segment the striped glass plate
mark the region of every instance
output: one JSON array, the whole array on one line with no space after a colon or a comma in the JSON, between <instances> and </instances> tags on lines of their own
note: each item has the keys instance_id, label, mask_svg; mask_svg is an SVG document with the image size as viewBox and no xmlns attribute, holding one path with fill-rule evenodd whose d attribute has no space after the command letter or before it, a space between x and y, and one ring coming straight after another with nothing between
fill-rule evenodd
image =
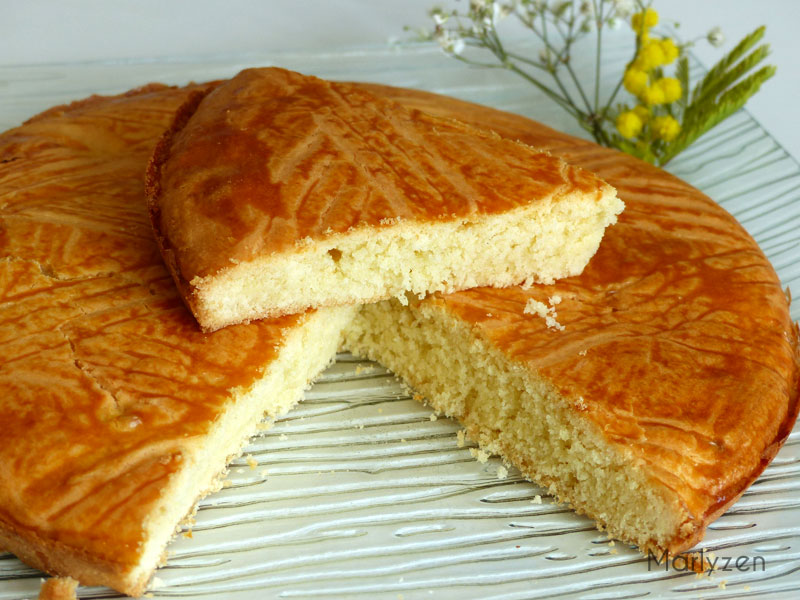
<instances>
[{"instance_id":1,"label":"striped glass plate","mask_svg":"<svg viewBox=\"0 0 800 600\"><path fill-rule=\"evenodd\" d=\"M430 415L385 368L343 354L306 395L305 401L272 429L256 437L245 451L258 462L253 468L242 458L231 465L230 486L200 502L195 524L170 545L167 565L159 570L150 591L157 598L399 598L473 598L512 599L567 597L587 600L651 597L744 597L797 598L800 593L800 427L796 429L771 465L735 506L712 525L702 546L720 557L745 557L744 570L719 571L709 578L653 565L633 548L611 543L589 521L552 502L543 490L522 480L512 469L504 479L497 460L480 463L457 440L457 423ZM472 70L427 46L365 47L332 53L167 58L145 62L103 62L0 68L0 129L5 129L50 106L96 93L116 93L153 80L178 84L230 76L243 67L274 64L330 78L374 81L435 91L529 116L580 136L577 126L529 85L500 70ZM797 287L800 276L800 166L745 112L739 113L699 141L668 168L708 194L739 218L769 256L785 284ZM0 553L0 599L36 597L41 573L25 566L11 555ZM606 72L619 73L630 56L630 48L614 38L604 57ZM592 73L591 52L575 51L577 73ZM80 597L111 598L118 595L105 588L80 588ZM694 63L693 76L703 73Z\"/></svg>"}]
</instances>

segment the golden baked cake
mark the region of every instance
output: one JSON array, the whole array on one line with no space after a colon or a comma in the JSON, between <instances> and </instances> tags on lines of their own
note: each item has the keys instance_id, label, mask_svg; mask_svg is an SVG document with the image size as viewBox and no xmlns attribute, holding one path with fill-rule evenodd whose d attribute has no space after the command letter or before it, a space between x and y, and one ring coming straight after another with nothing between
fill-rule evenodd
<instances>
[{"instance_id":1,"label":"golden baked cake","mask_svg":"<svg viewBox=\"0 0 800 600\"><path fill-rule=\"evenodd\" d=\"M348 349L380 361L414 386L434 409L457 418L482 447L501 456L618 538L647 549L685 551L701 539L708 524L725 511L762 472L789 434L798 414L798 330L774 270L755 242L726 210L681 180L628 156L559 133L524 118L429 94L374 86L369 89L416 109L490 128L508 138L539 147L598 174L616 188L627 207L582 274L547 286L475 289L448 295L436 295L404 306L395 300L365 306L345 335Z\"/></svg>"},{"instance_id":2,"label":"golden baked cake","mask_svg":"<svg viewBox=\"0 0 800 600\"><path fill-rule=\"evenodd\" d=\"M334 308L229 328L213 334L203 334L184 306L154 242L143 190L143 173L155 143L191 90L151 86L117 97L97 97L53 109L0 136L0 478L0 545L28 564L54 574L70 575L86 585L107 585L131 595L140 595L181 519L189 513L200 496L216 488L227 459L237 454L264 414L279 415L296 402L311 379L332 360L351 309Z\"/></svg>"},{"instance_id":3,"label":"golden baked cake","mask_svg":"<svg viewBox=\"0 0 800 600\"><path fill-rule=\"evenodd\" d=\"M276 68L246 70L209 93L198 92L183 106L155 152L148 171L148 189L156 235L167 263L188 305L206 331L253 319L298 312L310 307L360 303L435 291L451 291L482 285L506 286L527 281L547 282L580 272L597 248L604 231L623 207L612 188L594 175L516 141L448 118L434 117L349 84L334 83Z\"/></svg>"}]
</instances>

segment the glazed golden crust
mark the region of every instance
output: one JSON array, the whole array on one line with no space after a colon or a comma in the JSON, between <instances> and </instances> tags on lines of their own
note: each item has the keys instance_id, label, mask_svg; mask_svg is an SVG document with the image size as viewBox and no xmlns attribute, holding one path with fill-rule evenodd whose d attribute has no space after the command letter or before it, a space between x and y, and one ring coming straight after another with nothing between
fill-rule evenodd
<instances>
[{"instance_id":1,"label":"glazed golden crust","mask_svg":"<svg viewBox=\"0 0 800 600\"><path fill-rule=\"evenodd\" d=\"M445 221L505 212L572 189L600 198L608 186L592 174L522 144L445 118L437 118L369 93L362 87L326 81L280 69L248 69L212 91L199 103L197 97L179 112L175 124L163 139L148 169L148 189L157 236L177 267L176 279L193 285L235 264L282 252L292 252L299 244L362 228L377 229L402 221L423 222Z\"/></svg>"},{"instance_id":2,"label":"glazed golden crust","mask_svg":"<svg viewBox=\"0 0 800 600\"><path fill-rule=\"evenodd\" d=\"M231 402L231 389L250 386L275 356L287 329L302 323L305 317L297 315L202 335L177 293L154 242L144 199L142 174L155 142L191 90L151 86L120 97L90 99L51 110L0 136L0 356L0 543L34 566L135 592L125 577L140 557L144 522L158 503L164 485L179 468L183 457Z\"/></svg>"},{"instance_id":3,"label":"glazed golden crust","mask_svg":"<svg viewBox=\"0 0 800 600\"><path fill-rule=\"evenodd\" d=\"M692 519L670 550L685 550L702 537L706 526L729 507L766 467L792 429L798 413L798 328L790 319L788 303L775 272L759 247L730 214L694 188L665 172L633 158L557 132L521 117L414 91L371 86L371 90L430 113L454 117L547 150L597 174L614 186L627 206L618 223L608 230L598 251L582 274L551 285L502 289L481 288L427 299L472 325L476 333L514 361L549 379L567 397L583 397L584 414L601 428L612 443L646 463L655 478L676 492ZM530 298L545 304L556 294L563 300L554 307L564 331L548 327L543 318L523 312Z\"/></svg>"}]
</instances>

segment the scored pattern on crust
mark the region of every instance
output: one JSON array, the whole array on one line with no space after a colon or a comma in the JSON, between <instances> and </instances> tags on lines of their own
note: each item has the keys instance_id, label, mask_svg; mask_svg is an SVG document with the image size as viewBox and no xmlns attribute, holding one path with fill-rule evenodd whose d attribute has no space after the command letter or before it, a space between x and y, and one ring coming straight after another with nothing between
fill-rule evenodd
<instances>
[{"instance_id":1,"label":"scored pattern on crust","mask_svg":"<svg viewBox=\"0 0 800 600\"><path fill-rule=\"evenodd\" d=\"M86 578L106 577L112 583L138 561L143 522L158 501L163 483L178 469L184 448L205 432L230 401L230 389L250 386L261 374L283 338L283 330L303 320L295 315L246 327L232 327L212 335L202 334L180 299L153 239L143 193L143 172L155 141L189 91L154 85L115 98L95 97L51 110L0 136L0 421L0 539L22 539L21 554L32 564Z\"/></svg>"},{"instance_id":2,"label":"scored pattern on crust","mask_svg":"<svg viewBox=\"0 0 800 600\"><path fill-rule=\"evenodd\" d=\"M574 189L599 200L608 187L596 176L510 138L502 138L490 131L404 107L355 85L326 81L277 68L245 70L204 97L198 96L187 101L164 136L148 168L147 189L156 230L179 279L192 287L236 264L275 254L294 252L299 245L362 229L379 229L403 221L429 223L503 213L553 195L556 200ZM507 176L497 176L501 167Z\"/></svg>"}]
</instances>

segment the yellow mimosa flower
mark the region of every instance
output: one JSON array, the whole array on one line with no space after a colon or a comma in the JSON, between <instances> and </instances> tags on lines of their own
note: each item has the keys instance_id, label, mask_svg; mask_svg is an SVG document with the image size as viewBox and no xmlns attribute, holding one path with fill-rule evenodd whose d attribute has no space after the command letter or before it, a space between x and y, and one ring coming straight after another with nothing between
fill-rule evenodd
<instances>
[{"instance_id":1,"label":"yellow mimosa flower","mask_svg":"<svg viewBox=\"0 0 800 600\"><path fill-rule=\"evenodd\" d=\"M632 109L635 114L640 118L643 123L646 123L650 118L651 114L649 108L643 105L637 105Z\"/></svg>"},{"instance_id":2,"label":"yellow mimosa flower","mask_svg":"<svg viewBox=\"0 0 800 600\"><path fill-rule=\"evenodd\" d=\"M637 136L642 131L643 123L639 116L633 111L626 111L619 114L616 120L616 126L622 136L629 139Z\"/></svg>"},{"instance_id":3,"label":"yellow mimosa flower","mask_svg":"<svg viewBox=\"0 0 800 600\"><path fill-rule=\"evenodd\" d=\"M648 8L643 12L638 12L633 15L631 21L632 27L637 33L655 26L659 20L659 15L653 8Z\"/></svg>"},{"instance_id":4,"label":"yellow mimosa flower","mask_svg":"<svg viewBox=\"0 0 800 600\"><path fill-rule=\"evenodd\" d=\"M682 93L682 89L679 79L672 77L665 77L656 81L654 85L658 86L662 91L664 95L664 102L669 103L674 102L681 98Z\"/></svg>"},{"instance_id":5,"label":"yellow mimosa flower","mask_svg":"<svg viewBox=\"0 0 800 600\"><path fill-rule=\"evenodd\" d=\"M661 48L664 55L664 64L669 64L679 57L679 49L671 38L665 38L660 41Z\"/></svg>"},{"instance_id":6,"label":"yellow mimosa flower","mask_svg":"<svg viewBox=\"0 0 800 600\"><path fill-rule=\"evenodd\" d=\"M660 116L654 118L651 123L651 127L653 132L656 137L665 141L672 141L679 134L681 127L677 120L670 116Z\"/></svg>"},{"instance_id":7,"label":"yellow mimosa flower","mask_svg":"<svg viewBox=\"0 0 800 600\"><path fill-rule=\"evenodd\" d=\"M647 87L639 96L643 103L647 105L655 105L662 104L666 101L664 92L660 85L655 84Z\"/></svg>"},{"instance_id":8,"label":"yellow mimosa flower","mask_svg":"<svg viewBox=\"0 0 800 600\"><path fill-rule=\"evenodd\" d=\"M647 71L659 66L665 64L665 55L660 42L656 40L645 43L642 45L633 64L642 70Z\"/></svg>"},{"instance_id":9,"label":"yellow mimosa flower","mask_svg":"<svg viewBox=\"0 0 800 600\"><path fill-rule=\"evenodd\" d=\"M631 67L624 73L623 84L626 90L635 95L638 95L644 91L648 84L648 76L644 71Z\"/></svg>"}]
</instances>

